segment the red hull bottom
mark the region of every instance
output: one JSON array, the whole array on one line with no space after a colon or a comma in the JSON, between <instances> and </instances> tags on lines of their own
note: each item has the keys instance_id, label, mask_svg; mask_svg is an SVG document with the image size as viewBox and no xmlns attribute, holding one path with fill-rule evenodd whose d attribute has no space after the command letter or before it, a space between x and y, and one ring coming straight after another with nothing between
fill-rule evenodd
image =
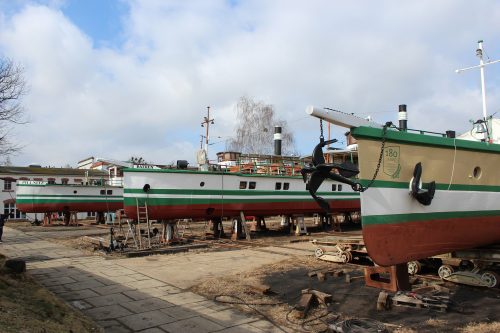
<instances>
[{"instance_id":1,"label":"red hull bottom","mask_svg":"<svg viewBox=\"0 0 500 333\"><path fill-rule=\"evenodd\" d=\"M68 203L64 204L60 203L40 204L16 204L16 208L22 212L27 213L43 213L58 212L62 212L66 210L77 212L110 212L118 210L123 208L123 203L121 202L106 203L98 202L91 202L89 203Z\"/></svg>"},{"instance_id":2,"label":"red hull bottom","mask_svg":"<svg viewBox=\"0 0 500 333\"><path fill-rule=\"evenodd\" d=\"M363 237L369 255L378 265L389 266L425 258L458 250L478 247L500 242L500 223L498 215L493 217L481 217L457 219L458 218L404 223L398 224L383 224L363 226Z\"/></svg>"},{"instance_id":3,"label":"red hull bottom","mask_svg":"<svg viewBox=\"0 0 500 333\"><path fill-rule=\"evenodd\" d=\"M225 204L223 205L219 204L209 205L205 204L197 205L157 206L148 206L148 214L151 219L160 220L165 220L185 218L199 218L230 217L239 216L242 210L246 216L272 216L281 215L304 214L322 213L321 209L316 202L281 202L277 203L257 203L253 204L249 203ZM340 200L338 201L331 201L330 205L332 212L351 212L360 210L360 200ZM137 218L137 210L136 206L124 206L125 212L129 218Z\"/></svg>"}]
</instances>

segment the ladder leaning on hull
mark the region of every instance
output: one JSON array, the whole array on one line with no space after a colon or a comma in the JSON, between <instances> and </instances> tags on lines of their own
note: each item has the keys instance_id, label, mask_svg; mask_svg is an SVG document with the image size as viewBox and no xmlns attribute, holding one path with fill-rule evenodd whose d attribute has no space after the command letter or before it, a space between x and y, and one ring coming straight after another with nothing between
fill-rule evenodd
<instances>
[{"instance_id":1,"label":"ladder leaning on hull","mask_svg":"<svg viewBox=\"0 0 500 333\"><path fill-rule=\"evenodd\" d=\"M137 229L139 244L139 248L143 248L140 224L142 223L146 223L147 232L148 248L151 248L150 223L149 217L148 214L148 208L147 203L145 200L144 205L140 206L139 198L136 198L137 220Z\"/></svg>"}]
</instances>

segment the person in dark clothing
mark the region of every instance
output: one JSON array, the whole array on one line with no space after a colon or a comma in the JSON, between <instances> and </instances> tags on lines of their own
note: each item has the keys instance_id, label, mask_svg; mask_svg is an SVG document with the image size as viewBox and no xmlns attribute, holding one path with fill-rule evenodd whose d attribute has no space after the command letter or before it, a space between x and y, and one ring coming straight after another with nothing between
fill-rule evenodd
<instances>
[{"instance_id":1,"label":"person in dark clothing","mask_svg":"<svg viewBox=\"0 0 500 333\"><path fill-rule=\"evenodd\" d=\"M7 220L7 215L5 214L0 214L0 243L2 243L3 228L5 223L6 218Z\"/></svg>"}]
</instances>

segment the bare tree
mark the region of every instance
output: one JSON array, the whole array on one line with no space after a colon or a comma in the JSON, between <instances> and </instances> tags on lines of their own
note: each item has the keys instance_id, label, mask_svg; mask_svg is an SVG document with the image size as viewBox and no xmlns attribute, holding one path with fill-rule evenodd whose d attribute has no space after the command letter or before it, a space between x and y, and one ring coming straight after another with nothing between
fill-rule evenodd
<instances>
[{"instance_id":1,"label":"bare tree","mask_svg":"<svg viewBox=\"0 0 500 333\"><path fill-rule=\"evenodd\" d=\"M26 123L24 112L20 102L21 97L24 95L26 87L23 74L24 72L23 68L14 64L12 60L3 58L5 59L0 59L0 155L7 156L19 151L21 147L9 141L8 136L12 124L21 124Z\"/></svg>"},{"instance_id":2,"label":"bare tree","mask_svg":"<svg viewBox=\"0 0 500 333\"><path fill-rule=\"evenodd\" d=\"M256 102L248 97L242 96L237 105L237 115L238 123L235 137L229 140L226 147L229 150L238 151L243 153L272 154L274 150L273 140L274 130L274 126L282 126L282 152L284 155L296 153L293 134L289 131L285 120L277 119L275 114L274 105L266 104L262 101Z\"/></svg>"}]
</instances>

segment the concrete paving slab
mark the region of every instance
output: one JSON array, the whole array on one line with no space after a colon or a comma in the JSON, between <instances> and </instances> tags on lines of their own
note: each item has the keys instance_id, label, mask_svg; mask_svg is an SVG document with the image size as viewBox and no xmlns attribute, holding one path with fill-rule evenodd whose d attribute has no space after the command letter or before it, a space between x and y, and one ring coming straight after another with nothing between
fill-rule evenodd
<instances>
[{"instance_id":1,"label":"concrete paving slab","mask_svg":"<svg viewBox=\"0 0 500 333\"><path fill-rule=\"evenodd\" d=\"M68 284L69 283L74 283L78 281L66 276L62 276L58 278L38 279L37 278L37 282L41 283L40 284L48 286Z\"/></svg>"},{"instance_id":2,"label":"concrete paving slab","mask_svg":"<svg viewBox=\"0 0 500 333\"><path fill-rule=\"evenodd\" d=\"M79 310L84 310L89 309L93 307L92 305L82 300L76 300L74 301L70 301L69 304L73 307Z\"/></svg>"},{"instance_id":3,"label":"concrete paving slab","mask_svg":"<svg viewBox=\"0 0 500 333\"><path fill-rule=\"evenodd\" d=\"M281 327L279 328L274 325L270 322L265 320L257 320L259 321L252 322L247 325L249 325L257 328L267 333L279 333L288 332L292 332L291 330Z\"/></svg>"},{"instance_id":4,"label":"concrete paving slab","mask_svg":"<svg viewBox=\"0 0 500 333\"><path fill-rule=\"evenodd\" d=\"M82 289L84 290L72 291L58 294L58 296L67 301L84 299L92 297L100 296L100 295L93 291L89 289Z\"/></svg>"},{"instance_id":5,"label":"concrete paving slab","mask_svg":"<svg viewBox=\"0 0 500 333\"><path fill-rule=\"evenodd\" d=\"M167 285L163 282L159 281L155 279L147 278L149 279L136 281L134 282L129 282L123 284L131 289L143 289L157 287L161 287Z\"/></svg>"},{"instance_id":6,"label":"concrete paving slab","mask_svg":"<svg viewBox=\"0 0 500 333\"><path fill-rule=\"evenodd\" d=\"M113 294L102 296L87 298L86 297L85 301L91 304L95 307L99 307L117 304L123 305L126 303L131 301L132 300L128 297L122 294L116 293L118 294Z\"/></svg>"},{"instance_id":7,"label":"concrete paving slab","mask_svg":"<svg viewBox=\"0 0 500 333\"><path fill-rule=\"evenodd\" d=\"M159 326L167 332L172 333L182 332L183 333L208 333L218 331L225 328L224 327L205 318L201 317L195 317L191 318L173 322L165 325Z\"/></svg>"},{"instance_id":8,"label":"concrete paving slab","mask_svg":"<svg viewBox=\"0 0 500 333\"><path fill-rule=\"evenodd\" d=\"M172 306L167 308L161 309L161 311L178 320L190 318L195 317L200 315L201 314L197 312L192 310L184 306Z\"/></svg>"},{"instance_id":9,"label":"concrete paving slab","mask_svg":"<svg viewBox=\"0 0 500 333\"><path fill-rule=\"evenodd\" d=\"M232 309L226 309L228 310L219 311L204 315L207 318L225 327L230 327L255 321L259 320L259 318L249 316L240 312L238 312Z\"/></svg>"},{"instance_id":10,"label":"concrete paving slab","mask_svg":"<svg viewBox=\"0 0 500 333\"><path fill-rule=\"evenodd\" d=\"M108 286L92 288L92 290L96 292L101 295L109 295L119 293L130 290L131 289L121 284L113 284Z\"/></svg>"},{"instance_id":11,"label":"concrete paving slab","mask_svg":"<svg viewBox=\"0 0 500 333\"><path fill-rule=\"evenodd\" d=\"M206 299L206 298L197 294L190 292L183 292L179 293L158 297L173 304L178 305L182 305L190 303L194 303L207 300Z\"/></svg>"},{"instance_id":12,"label":"concrete paving slab","mask_svg":"<svg viewBox=\"0 0 500 333\"><path fill-rule=\"evenodd\" d=\"M228 328L218 331L218 333L266 333L268 332L247 324L243 324L241 325L240 325Z\"/></svg>"},{"instance_id":13,"label":"concrete paving slab","mask_svg":"<svg viewBox=\"0 0 500 333\"><path fill-rule=\"evenodd\" d=\"M75 291L105 286L104 284L100 282L95 279L91 278L91 279L85 281L81 281L69 284L65 284L65 287L69 290Z\"/></svg>"},{"instance_id":14,"label":"concrete paving slab","mask_svg":"<svg viewBox=\"0 0 500 333\"><path fill-rule=\"evenodd\" d=\"M133 313L119 305L112 305L108 306L99 307L83 311L85 313L95 320L113 319L120 318L120 317L133 315Z\"/></svg>"},{"instance_id":15,"label":"concrete paving slab","mask_svg":"<svg viewBox=\"0 0 500 333\"><path fill-rule=\"evenodd\" d=\"M170 323L176 320L175 318L169 316L163 312L159 310L152 311L146 312L125 316L117 319L127 327L135 331L142 330L158 326L165 324Z\"/></svg>"},{"instance_id":16,"label":"concrete paving slab","mask_svg":"<svg viewBox=\"0 0 500 333\"><path fill-rule=\"evenodd\" d=\"M140 313L148 311L157 310L166 308L174 306L173 304L164 300L157 298L149 298L142 300L132 301L120 304L124 307L135 313Z\"/></svg>"},{"instance_id":17,"label":"concrete paving slab","mask_svg":"<svg viewBox=\"0 0 500 333\"><path fill-rule=\"evenodd\" d=\"M139 332L141 333L165 333L165 331L160 328L155 327L153 328L148 329L141 331Z\"/></svg>"}]
</instances>

